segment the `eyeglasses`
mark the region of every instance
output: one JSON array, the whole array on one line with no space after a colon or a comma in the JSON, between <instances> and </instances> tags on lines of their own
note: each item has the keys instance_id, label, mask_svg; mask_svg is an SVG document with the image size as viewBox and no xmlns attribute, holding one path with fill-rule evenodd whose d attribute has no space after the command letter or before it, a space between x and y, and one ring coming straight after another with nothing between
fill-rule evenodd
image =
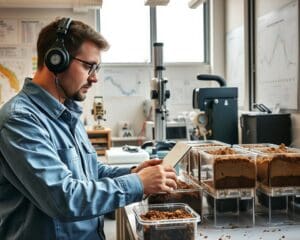
<instances>
[{"instance_id":1,"label":"eyeglasses","mask_svg":"<svg viewBox=\"0 0 300 240\"><path fill-rule=\"evenodd\" d=\"M89 69L88 74L89 76L95 73L98 73L101 67L99 62L99 64L93 63L88 62L81 59L75 57L71 55L70 56L71 58L87 65L88 67L89 65Z\"/></svg>"}]
</instances>

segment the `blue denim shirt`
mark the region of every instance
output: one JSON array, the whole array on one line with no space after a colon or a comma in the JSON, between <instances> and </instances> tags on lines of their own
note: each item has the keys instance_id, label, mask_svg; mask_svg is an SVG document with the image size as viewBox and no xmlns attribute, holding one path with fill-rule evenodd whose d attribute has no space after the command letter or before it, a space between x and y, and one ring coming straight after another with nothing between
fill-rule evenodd
<instances>
[{"instance_id":1,"label":"blue denim shirt","mask_svg":"<svg viewBox=\"0 0 300 240\"><path fill-rule=\"evenodd\" d=\"M82 109L73 101L67 101L64 105L60 103L46 91L34 83L30 79L26 79L22 91L3 106L0 112L0 239L27 239L34 240L61 239L84 240L105 239L103 232L103 220L101 215L134 202L141 201L143 193L143 187L140 178L135 174L129 174L130 169L113 167L108 166L98 161L95 151L90 143L83 125L79 118Z\"/></svg>"}]
</instances>

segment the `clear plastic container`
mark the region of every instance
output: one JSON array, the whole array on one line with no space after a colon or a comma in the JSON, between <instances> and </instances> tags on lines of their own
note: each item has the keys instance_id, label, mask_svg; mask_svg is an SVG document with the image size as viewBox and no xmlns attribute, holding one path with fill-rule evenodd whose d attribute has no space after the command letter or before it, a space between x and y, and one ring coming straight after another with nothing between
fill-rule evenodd
<instances>
[{"instance_id":1,"label":"clear plastic container","mask_svg":"<svg viewBox=\"0 0 300 240\"><path fill-rule=\"evenodd\" d=\"M188 175L189 169L189 165L190 151L192 150L189 150L178 162L175 167L176 172L178 176L183 176Z\"/></svg>"},{"instance_id":2,"label":"clear plastic container","mask_svg":"<svg viewBox=\"0 0 300 240\"><path fill-rule=\"evenodd\" d=\"M300 187L268 187L261 185L257 188L256 195L259 205L257 205L257 217L263 225L272 225L276 226L290 224L299 224L300 220L299 203L299 199Z\"/></svg>"},{"instance_id":3,"label":"clear plastic container","mask_svg":"<svg viewBox=\"0 0 300 240\"><path fill-rule=\"evenodd\" d=\"M200 152L201 170L201 183L204 183L215 189L225 189L248 188L254 188L256 185L256 169L255 162L256 156L255 154L240 148L218 147L204 148Z\"/></svg>"},{"instance_id":4,"label":"clear plastic container","mask_svg":"<svg viewBox=\"0 0 300 240\"><path fill-rule=\"evenodd\" d=\"M231 226L244 227L254 226L255 222L255 193L256 179L255 154L241 148L232 148L222 146L224 147L211 147L200 150L201 172L201 186L203 187L204 201L206 200L208 208L208 211L204 208L202 212L205 219L213 219L215 227L219 227L230 228Z\"/></svg>"},{"instance_id":5,"label":"clear plastic container","mask_svg":"<svg viewBox=\"0 0 300 240\"><path fill-rule=\"evenodd\" d=\"M272 146L252 149L253 152L257 154L256 162L257 168L257 187L256 196L260 207L258 214L259 217L263 217L268 225L278 225L294 223L298 217L294 214L295 212L293 207L289 207L290 203L294 203L290 200L300 195L300 150L298 149L285 147L284 144Z\"/></svg>"},{"instance_id":6,"label":"clear plastic container","mask_svg":"<svg viewBox=\"0 0 300 240\"><path fill-rule=\"evenodd\" d=\"M170 193L158 193L149 195L148 199L148 203L151 204L178 203L184 203L188 205L195 211L199 214L201 215L202 205L202 190L199 184L196 183L188 176L184 177L179 178L179 181L178 188Z\"/></svg>"},{"instance_id":7,"label":"clear plastic container","mask_svg":"<svg viewBox=\"0 0 300 240\"><path fill-rule=\"evenodd\" d=\"M233 147L238 148L242 148L250 151L252 150L261 149L259 148L274 147L278 147L278 145L269 143L257 143L253 144L237 144L233 145Z\"/></svg>"},{"instance_id":8,"label":"clear plastic container","mask_svg":"<svg viewBox=\"0 0 300 240\"><path fill-rule=\"evenodd\" d=\"M241 227L253 227L255 224L255 188L250 189L248 188L246 189L226 189L222 190L206 189L203 190L204 202L206 201L207 207L204 205L202 212L203 221L207 222L209 226L212 224L216 227L226 228Z\"/></svg>"},{"instance_id":9,"label":"clear plastic container","mask_svg":"<svg viewBox=\"0 0 300 240\"><path fill-rule=\"evenodd\" d=\"M136 223L136 230L139 240L193 240L197 239L197 224L200 220L200 216L192 209L188 205L184 204L176 203L178 204L163 204L143 205L135 206L133 210L135 215ZM142 219L142 216L152 210L161 211L173 212L178 211L183 211L190 214L190 216L185 218L161 219L149 220Z\"/></svg>"},{"instance_id":10,"label":"clear plastic container","mask_svg":"<svg viewBox=\"0 0 300 240\"><path fill-rule=\"evenodd\" d=\"M177 167L179 175L183 175L186 174L190 176L195 180L199 181L200 184L200 175L201 177L200 170L200 156L199 151L204 148L210 147L225 146L230 147L230 145L220 141L214 140L203 140L201 141L190 141L184 142L192 148L190 150L182 160L178 163L178 167Z\"/></svg>"},{"instance_id":11,"label":"clear plastic container","mask_svg":"<svg viewBox=\"0 0 300 240\"><path fill-rule=\"evenodd\" d=\"M257 155L257 161L256 159L257 167L257 181L262 184L268 187L283 187L300 186L300 150L298 149L279 146L277 147L272 147L256 149L254 151Z\"/></svg>"}]
</instances>

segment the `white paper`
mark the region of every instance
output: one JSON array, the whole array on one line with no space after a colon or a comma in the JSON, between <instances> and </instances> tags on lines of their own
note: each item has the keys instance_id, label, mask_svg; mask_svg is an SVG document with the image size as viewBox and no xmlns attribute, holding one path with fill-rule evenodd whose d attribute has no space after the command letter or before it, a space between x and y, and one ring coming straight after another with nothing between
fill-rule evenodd
<instances>
[{"instance_id":1,"label":"white paper","mask_svg":"<svg viewBox=\"0 0 300 240\"><path fill-rule=\"evenodd\" d=\"M299 44L298 29L298 1L294 1L278 10L265 15L258 19L257 48L257 102L259 103L263 103L269 107L273 108L276 104L280 103L280 107L287 109L298 109L298 69L299 55L298 48Z\"/></svg>"},{"instance_id":2,"label":"white paper","mask_svg":"<svg viewBox=\"0 0 300 240\"><path fill-rule=\"evenodd\" d=\"M18 27L17 20L15 19L0 19L0 44L17 44L18 42L18 30L17 25Z\"/></svg>"}]
</instances>

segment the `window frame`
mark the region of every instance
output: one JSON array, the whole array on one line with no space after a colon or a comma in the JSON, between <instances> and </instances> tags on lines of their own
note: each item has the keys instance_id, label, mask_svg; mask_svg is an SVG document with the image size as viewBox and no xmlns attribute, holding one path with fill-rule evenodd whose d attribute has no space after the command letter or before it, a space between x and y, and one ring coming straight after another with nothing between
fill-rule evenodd
<instances>
[{"instance_id":1,"label":"window frame","mask_svg":"<svg viewBox=\"0 0 300 240\"><path fill-rule=\"evenodd\" d=\"M174 66L178 65L182 66L199 65L209 65L211 62L211 51L210 44L211 40L210 33L211 32L210 25L210 0L208 0L203 3L203 27L204 43L203 41L204 47L204 62L165 62L165 65L170 66ZM150 44L149 48L150 54L150 62L102 62L103 66L153 66L153 60L152 47L154 42L156 42L157 36L157 24L156 7L149 7L150 23L149 29L150 33ZM101 33L101 16L100 9L96 9L96 15L95 19L96 23L96 30Z\"/></svg>"}]
</instances>

